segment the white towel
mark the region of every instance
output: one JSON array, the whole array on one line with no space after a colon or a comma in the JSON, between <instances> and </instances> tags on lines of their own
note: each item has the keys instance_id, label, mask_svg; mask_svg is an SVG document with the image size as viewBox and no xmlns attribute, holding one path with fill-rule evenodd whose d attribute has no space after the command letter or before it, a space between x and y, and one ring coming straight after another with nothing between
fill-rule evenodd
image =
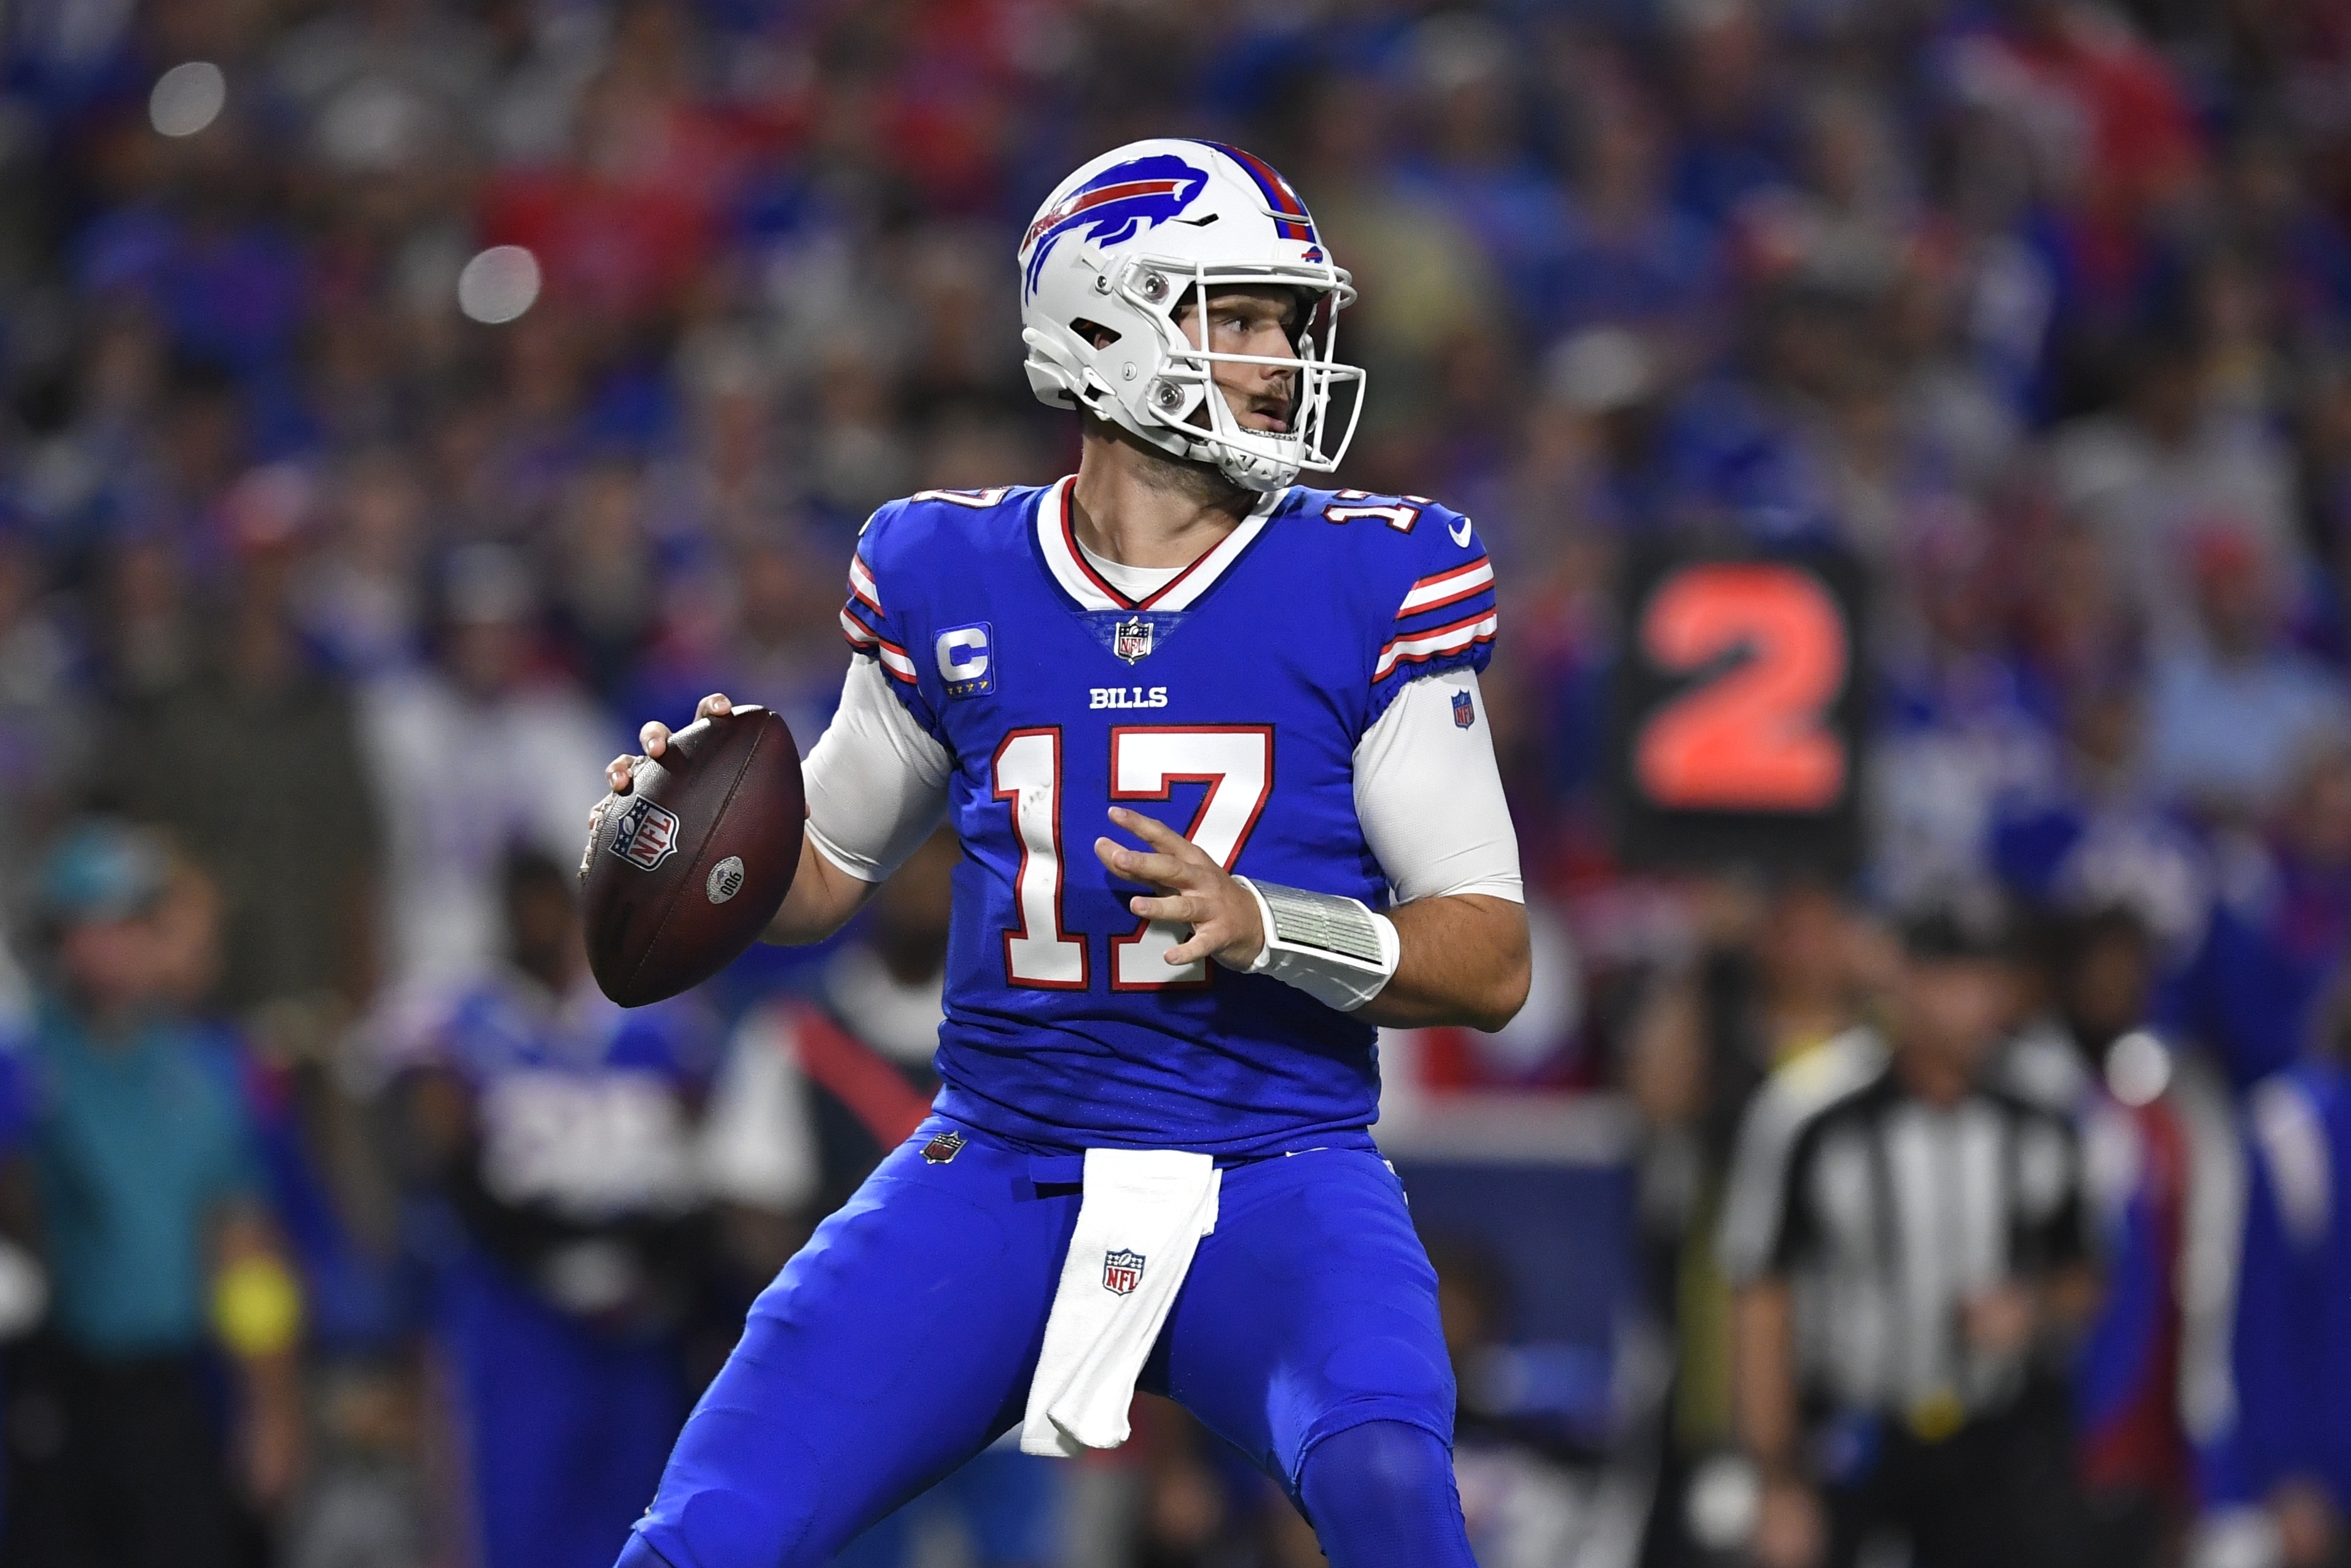
<instances>
[{"instance_id":1,"label":"white towel","mask_svg":"<svg viewBox=\"0 0 2351 1568\"><path fill-rule=\"evenodd\" d=\"M1091 1150L1085 1153L1081 1208L1049 1318L1020 1437L1022 1452L1071 1458L1087 1448L1115 1448L1129 1437L1128 1414L1137 1377L1167 1317L1201 1239L1215 1229L1221 1175L1207 1155L1176 1151Z\"/></svg>"}]
</instances>

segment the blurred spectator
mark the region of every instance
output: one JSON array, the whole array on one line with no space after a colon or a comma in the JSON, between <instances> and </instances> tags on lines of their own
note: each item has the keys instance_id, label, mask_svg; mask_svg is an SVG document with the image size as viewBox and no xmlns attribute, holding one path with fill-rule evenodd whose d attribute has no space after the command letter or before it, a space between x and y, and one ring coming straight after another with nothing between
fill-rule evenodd
<instances>
[{"instance_id":1,"label":"blurred spectator","mask_svg":"<svg viewBox=\"0 0 2351 1568\"><path fill-rule=\"evenodd\" d=\"M2148 786L2144 767L2138 691L2112 678L2074 685L2065 717L2066 745L2053 776L2008 790L1997 804L1989 846L1992 868L2012 891L2041 910L2126 907L2142 923L2167 968L2184 959L2202 939L2213 891L2210 855L2187 823Z\"/></svg>"},{"instance_id":2,"label":"blurred spectator","mask_svg":"<svg viewBox=\"0 0 2351 1568\"><path fill-rule=\"evenodd\" d=\"M2105 1279L2103 1304L2085 1335L2074 1369L2074 1408L2087 1519L2082 1562L2117 1566L2179 1560L2198 1504L2189 1433L2208 1413L2188 1414L2217 1369L2209 1364L2226 1320L2198 1276L2226 1219L2235 1176L2230 1109L2208 1066L2181 1057L2149 1027L2160 952L2156 937L2128 906L2081 904L2056 919L2045 936L2047 1008L2011 1048L2011 1086L2075 1121L2082 1141L2086 1209Z\"/></svg>"},{"instance_id":3,"label":"blurred spectator","mask_svg":"<svg viewBox=\"0 0 2351 1568\"><path fill-rule=\"evenodd\" d=\"M2058 762L2053 694L2002 635L2005 618L1997 537L1969 517L1955 517L1915 540L1907 577L1915 622L1889 629L1879 701L1884 710L1873 758L1874 880L1880 896L1896 907L1921 899L1946 883L1974 878L1984 865L2001 804L2018 796L2045 795L2053 786Z\"/></svg>"},{"instance_id":4,"label":"blurred spectator","mask_svg":"<svg viewBox=\"0 0 2351 1568\"><path fill-rule=\"evenodd\" d=\"M186 1011L202 1056L249 1119L267 1218L298 1274L302 1297L308 1443L301 1485L280 1515L281 1560L298 1564L348 1561L371 1568L422 1568L424 1558L413 1465L413 1435L399 1448L386 1444L381 1428L407 1397L391 1356L397 1327L392 1271L381 1218L385 1186L370 1157L375 1145L358 1105L340 1091L331 1057L321 1060L319 1020L297 1010L265 1014L254 1030L209 1009L223 967L223 901L211 879L192 860L174 853L154 918L164 951L165 996Z\"/></svg>"},{"instance_id":5,"label":"blurred spectator","mask_svg":"<svg viewBox=\"0 0 2351 1568\"><path fill-rule=\"evenodd\" d=\"M1720 1238L1721 1265L1735 1287L1733 1372L1739 1433L1762 1479L1750 1551L1771 1568L1856 1563L1884 1536L1901 1536L1920 1568L1998 1562L2052 1565L2078 1560L2079 1529L2066 1455L2070 1442L2063 1393L2050 1379L2050 1351L2079 1325L2095 1294L2084 1246L2081 1166L2071 1124L1999 1085L1999 1048L2015 1007L2010 935L1995 897L1955 894L1911 917L1891 998L1886 1036L1858 1030L1781 1071L1756 1099L1743 1126Z\"/></svg>"},{"instance_id":6,"label":"blurred spectator","mask_svg":"<svg viewBox=\"0 0 2351 1568\"><path fill-rule=\"evenodd\" d=\"M1431 1260L1438 1274L1440 1312L1460 1398L1456 1419L1455 1467L1472 1547L1484 1568L1530 1568L1573 1560L1589 1523L1589 1483L1578 1455L1554 1431L1488 1407L1513 1379L1502 1350L1510 1327L1510 1304L1505 1278L1493 1259L1476 1246L1438 1237L1430 1244Z\"/></svg>"},{"instance_id":7,"label":"blurred spectator","mask_svg":"<svg viewBox=\"0 0 2351 1568\"><path fill-rule=\"evenodd\" d=\"M1804 184L1755 193L1737 214L1747 265L1769 276L1791 275L1830 295L1859 300L1881 298L1898 278L1913 218L1895 127L1875 103L1851 89L1815 90L1805 106Z\"/></svg>"},{"instance_id":8,"label":"blurred spectator","mask_svg":"<svg viewBox=\"0 0 2351 1568\"><path fill-rule=\"evenodd\" d=\"M1776 39L1764 10L1748 0L1698 0L1673 7L1676 79L1684 137L1676 172L1676 193L1683 206L1716 225L1730 217L1747 198L1789 179L1794 131L1776 90L1785 79L1776 68Z\"/></svg>"},{"instance_id":9,"label":"blurred spectator","mask_svg":"<svg viewBox=\"0 0 2351 1568\"><path fill-rule=\"evenodd\" d=\"M1493 278L1491 261L1464 224L1432 193L1394 175L1395 126L1383 108L1376 82L1341 76L1319 84L1311 98L1304 148L1291 177L1317 193L1312 211L1335 252L1362 259L1347 263L1364 294L1359 319L1344 321L1350 352L1381 379L1382 392L1364 406L1365 440L1413 440L1432 400L1426 380L1444 344L1488 327L1505 306Z\"/></svg>"},{"instance_id":10,"label":"blurred spectator","mask_svg":"<svg viewBox=\"0 0 2351 1568\"><path fill-rule=\"evenodd\" d=\"M426 1014L393 1046L394 1106L420 1199L413 1239L431 1274L430 1333L452 1371L455 1448L468 1462L465 1551L490 1568L606 1568L654 1487L687 1406L684 1328L709 1265L695 1112L711 1075L705 1030L690 1004L666 1003L626 1014L600 995L588 977L570 866L522 849L501 861L505 962Z\"/></svg>"},{"instance_id":11,"label":"blurred spectator","mask_svg":"<svg viewBox=\"0 0 2351 1568\"><path fill-rule=\"evenodd\" d=\"M686 711L706 692L725 689L781 714L803 747L814 745L838 701L848 651L840 639L834 578L843 570L848 550L815 529L772 528L752 533L722 558L681 577L668 593L658 640L633 669L622 711L638 715Z\"/></svg>"},{"instance_id":12,"label":"blurred spectator","mask_svg":"<svg viewBox=\"0 0 2351 1568\"><path fill-rule=\"evenodd\" d=\"M2199 635L2199 590L2208 568L2206 539L2230 536L2242 570L2272 594L2297 580L2302 554L2295 528L2294 476L2288 456L2273 435L2257 420L2211 403L2195 346L2176 340L2151 338L2138 342L2124 378L2124 397L2117 410L2075 423L2056 434L2051 455L2060 501L2094 521L2103 539L2103 555L2124 603L2144 620L2159 649L2193 647Z\"/></svg>"},{"instance_id":13,"label":"blurred spectator","mask_svg":"<svg viewBox=\"0 0 2351 1568\"><path fill-rule=\"evenodd\" d=\"M1677 338L1686 355L1704 343L1707 310L1719 281L1719 260L1712 238L1697 220L1667 204L1662 164L1666 154L1662 128L1648 106L1620 87L1597 85L1583 102L1578 175L1557 261L1550 271L1541 319L1550 335L1607 323L1638 327Z\"/></svg>"},{"instance_id":14,"label":"blurred spectator","mask_svg":"<svg viewBox=\"0 0 2351 1568\"><path fill-rule=\"evenodd\" d=\"M522 558L500 546L476 545L456 552L447 569L441 642L434 665L380 681L361 694L360 715L370 782L385 815L385 962L395 982L452 984L499 954L499 869L509 846L519 841L563 863L574 856L599 790L601 767L619 748L613 725L560 678L535 662L534 617L539 607L537 587Z\"/></svg>"},{"instance_id":15,"label":"blurred spectator","mask_svg":"<svg viewBox=\"0 0 2351 1568\"><path fill-rule=\"evenodd\" d=\"M2215 531L2193 538L2193 583L2199 640L2159 657L2150 680L2147 741L2150 766L2158 789L2221 821L2258 821L2277 805L2298 769L2320 745L2351 736L2351 707L2339 679L2279 643L2277 625L2277 581L2241 534Z\"/></svg>"},{"instance_id":16,"label":"blurred spectator","mask_svg":"<svg viewBox=\"0 0 2351 1568\"><path fill-rule=\"evenodd\" d=\"M1765 892L1725 885L1713 892L1700 949L1687 971L1656 984L1633 1030L1625 1081L1647 1126L1640 1170L1640 1208L1649 1292L1674 1336L1675 1377L1660 1495L1659 1552L1673 1562L1693 1524L1677 1505L1696 1466L1731 1442L1730 1286L1716 1262L1712 1244L1724 1207L1740 1122L1757 1091L1772 1074L1827 1047L1859 1022L1872 961L1865 935L1837 888L1800 874Z\"/></svg>"},{"instance_id":17,"label":"blurred spectator","mask_svg":"<svg viewBox=\"0 0 2351 1568\"><path fill-rule=\"evenodd\" d=\"M2299 770L2283 808L2265 839L2231 834L2220 842L2217 890L2202 940L2179 981L2178 1009L2185 1024L2241 1088L2292 1063L2314 1040L2324 999L2340 972L2351 934L2351 747L2339 742L2318 749Z\"/></svg>"},{"instance_id":18,"label":"blurred spectator","mask_svg":"<svg viewBox=\"0 0 2351 1568\"><path fill-rule=\"evenodd\" d=\"M51 969L31 1039L39 1087L34 1144L41 1231L55 1285L51 1331L22 1362L16 1385L8 1549L14 1562L216 1564L242 1560L245 1509L285 1502L301 1467L302 1416L295 1363L302 1297L266 1218L251 1124L172 994L177 954L162 919L167 856L151 834L92 821L68 833L44 866L41 893ZM217 1347L234 1366L233 1438L225 1448L214 1421L212 1357Z\"/></svg>"},{"instance_id":19,"label":"blurred spectator","mask_svg":"<svg viewBox=\"0 0 2351 1568\"><path fill-rule=\"evenodd\" d=\"M607 463L589 468L571 485L552 530L544 576L551 587L556 627L580 663L589 686L598 695L610 698L639 655L651 631L658 602L660 575L645 528L640 477L627 464Z\"/></svg>"},{"instance_id":20,"label":"blurred spectator","mask_svg":"<svg viewBox=\"0 0 2351 1568\"><path fill-rule=\"evenodd\" d=\"M1559 327L1550 287L1568 244L1568 207L1563 193L1531 154L1524 137L1524 98L1510 37L1498 23L1471 12L1436 13L1416 28L1409 49L1426 131L1406 166L1410 190L1449 213L1484 248L1518 328L1542 341Z\"/></svg>"},{"instance_id":21,"label":"blurred spectator","mask_svg":"<svg viewBox=\"0 0 2351 1568\"><path fill-rule=\"evenodd\" d=\"M304 638L321 651L329 665L350 680L364 682L402 671L423 656L425 629L420 568L426 541L423 530L424 495L410 465L396 449L380 449L358 455L334 476L318 549L300 562L292 586L295 610Z\"/></svg>"},{"instance_id":22,"label":"blurred spectator","mask_svg":"<svg viewBox=\"0 0 2351 1568\"><path fill-rule=\"evenodd\" d=\"M19 880L32 870L26 862L44 826L60 821L89 766L96 716L77 701L78 683L87 676L86 654L57 605L47 592L40 556L32 539L14 531L0 531L0 799L18 830L0 836L0 874Z\"/></svg>"},{"instance_id":23,"label":"blurred spectator","mask_svg":"<svg viewBox=\"0 0 2351 1568\"><path fill-rule=\"evenodd\" d=\"M2351 1375L2351 1323L2344 1320L2351 1300L2351 1252L2345 1248L2346 1215L2351 1215L2351 1084L2342 1060L2342 1019L2331 1019L2324 1051L2259 1083L2247 1100L2246 1117L2251 1171L2233 1311L2233 1418L2208 1456L2204 1481L2216 1512L2204 1544L2204 1561L2268 1561L2296 1568L2339 1563L2346 1549L2346 1517L2351 1514L2351 1434L2345 1430L2346 1406L2337 1394Z\"/></svg>"},{"instance_id":24,"label":"blurred spectator","mask_svg":"<svg viewBox=\"0 0 2351 1568\"><path fill-rule=\"evenodd\" d=\"M2003 0L1980 16L1979 27L1961 33L1950 67L1960 95L2021 124L2034 140L2048 182L2087 225L2124 226L2183 194L2200 172L2203 150L2181 89L2168 63L2127 26L2077 0Z\"/></svg>"},{"instance_id":25,"label":"blurred spectator","mask_svg":"<svg viewBox=\"0 0 2351 1568\"><path fill-rule=\"evenodd\" d=\"M204 999L235 1013L282 1002L339 1005L346 1013L367 1001L374 981L380 833L348 694L311 671L296 633L289 600L308 486L291 472L250 474L227 503L238 553L226 614L211 625L184 677L120 711L104 747L99 789L131 817L168 827L219 888L227 925L216 991Z\"/></svg>"},{"instance_id":26,"label":"blurred spectator","mask_svg":"<svg viewBox=\"0 0 2351 1568\"><path fill-rule=\"evenodd\" d=\"M1510 505L1510 542L1532 561L1557 556L1582 530L1601 529L1636 538L1661 525L1666 497L1658 439L1665 372L1659 351L1641 335L1622 327L1597 327L1569 336L1545 358L1541 398L1530 418L1529 441Z\"/></svg>"}]
</instances>

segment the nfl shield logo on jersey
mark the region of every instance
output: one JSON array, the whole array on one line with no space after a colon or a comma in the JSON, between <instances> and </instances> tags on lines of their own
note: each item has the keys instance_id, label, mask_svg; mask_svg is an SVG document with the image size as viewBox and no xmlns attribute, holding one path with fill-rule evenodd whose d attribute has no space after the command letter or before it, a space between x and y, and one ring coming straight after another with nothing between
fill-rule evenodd
<instances>
[{"instance_id":1,"label":"nfl shield logo on jersey","mask_svg":"<svg viewBox=\"0 0 2351 1568\"><path fill-rule=\"evenodd\" d=\"M678 848L680 823L678 818L666 808L639 797L628 805L616 826L611 847L613 852L641 869L653 870Z\"/></svg>"},{"instance_id":2,"label":"nfl shield logo on jersey","mask_svg":"<svg viewBox=\"0 0 2351 1568\"><path fill-rule=\"evenodd\" d=\"M1111 1250L1105 1256L1103 1281L1105 1289L1119 1296L1130 1295L1137 1287L1145 1260L1143 1255L1126 1250Z\"/></svg>"},{"instance_id":3,"label":"nfl shield logo on jersey","mask_svg":"<svg viewBox=\"0 0 2351 1568\"><path fill-rule=\"evenodd\" d=\"M1471 696L1466 692L1457 692L1451 699L1453 716L1457 727L1465 729L1472 727L1474 720L1474 709Z\"/></svg>"},{"instance_id":4,"label":"nfl shield logo on jersey","mask_svg":"<svg viewBox=\"0 0 2351 1568\"><path fill-rule=\"evenodd\" d=\"M1154 623L1138 616L1116 623L1113 649L1114 655L1130 664L1134 664L1149 655L1153 649Z\"/></svg>"}]
</instances>

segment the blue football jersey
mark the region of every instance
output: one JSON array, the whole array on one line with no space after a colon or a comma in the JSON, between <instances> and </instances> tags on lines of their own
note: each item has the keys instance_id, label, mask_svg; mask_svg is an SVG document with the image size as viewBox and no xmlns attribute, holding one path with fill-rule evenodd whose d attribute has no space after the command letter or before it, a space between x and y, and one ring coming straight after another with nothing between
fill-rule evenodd
<instances>
[{"instance_id":1,"label":"blue football jersey","mask_svg":"<svg viewBox=\"0 0 2351 1568\"><path fill-rule=\"evenodd\" d=\"M683 1212L698 1201L693 1143L694 1112L713 1074L716 1042L699 1010L682 1001L623 1010L588 987L557 998L517 972L495 973L455 998L431 1029L425 1059L459 1076L473 1090L480 1126L482 1173L491 1194L511 1206L544 1207L579 1224L596 1224Z\"/></svg>"},{"instance_id":2,"label":"blue football jersey","mask_svg":"<svg viewBox=\"0 0 2351 1568\"><path fill-rule=\"evenodd\" d=\"M897 697L952 758L948 810L967 853L957 871L938 1070L941 1111L1001 1136L1059 1146L1172 1147L1239 1155L1332 1141L1377 1116L1374 1030L1274 979L1163 961L1184 928L1139 921L1126 901L1152 888L1113 881L1091 847L1099 834L1132 843L1105 816L1113 801L1157 817L1237 873L1384 905L1387 885L1354 813L1354 748L1407 681L1437 669L1485 667L1496 627L1492 567L1468 519L1425 499L1293 488L1272 495L1228 538L1149 599L1133 601L1089 568L1071 530L1067 478L1050 487L925 493L882 507L861 536L841 624L855 650L880 662ZM1465 725L1463 745L1490 744Z\"/></svg>"}]
</instances>

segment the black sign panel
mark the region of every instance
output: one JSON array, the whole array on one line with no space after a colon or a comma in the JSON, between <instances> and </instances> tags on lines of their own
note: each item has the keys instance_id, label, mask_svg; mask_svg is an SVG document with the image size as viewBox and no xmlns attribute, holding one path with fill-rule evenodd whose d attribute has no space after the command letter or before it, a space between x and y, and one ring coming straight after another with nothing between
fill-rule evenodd
<instances>
[{"instance_id":1,"label":"black sign panel","mask_svg":"<svg viewBox=\"0 0 2351 1568\"><path fill-rule=\"evenodd\" d=\"M1609 772L1621 855L1630 865L1702 868L1742 864L1767 869L1808 868L1844 877L1858 867L1865 680L1861 658L1865 572L1850 555L1827 551L1734 558L1652 549L1628 559L1622 587L1625 632L1614 688Z\"/></svg>"}]
</instances>

